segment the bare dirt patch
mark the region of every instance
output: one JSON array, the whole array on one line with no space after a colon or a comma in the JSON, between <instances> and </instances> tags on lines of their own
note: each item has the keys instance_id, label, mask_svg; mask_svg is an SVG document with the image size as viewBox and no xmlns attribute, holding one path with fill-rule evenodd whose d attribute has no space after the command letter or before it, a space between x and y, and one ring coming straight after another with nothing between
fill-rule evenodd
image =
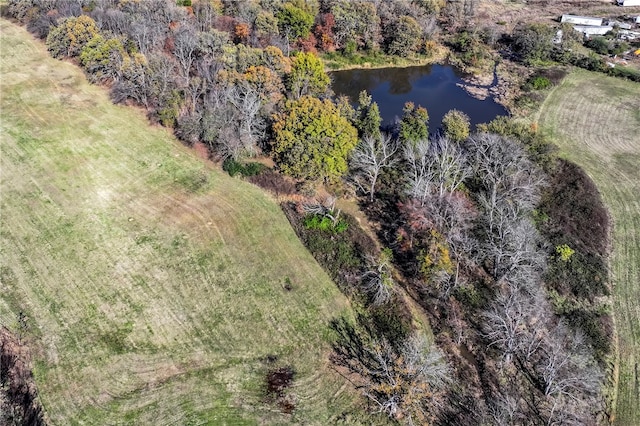
<instances>
[{"instance_id":1,"label":"bare dirt patch","mask_svg":"<svg viewBox=\"0 0 640 426\"><path fill-rule=\"evenodd\" d=\"M37 391L31 370L31 358L29 349L5 327L0 327L0 423L7 425L40 426L45 425L42 409L37 398Z\"/></svg>"}]
</instances>

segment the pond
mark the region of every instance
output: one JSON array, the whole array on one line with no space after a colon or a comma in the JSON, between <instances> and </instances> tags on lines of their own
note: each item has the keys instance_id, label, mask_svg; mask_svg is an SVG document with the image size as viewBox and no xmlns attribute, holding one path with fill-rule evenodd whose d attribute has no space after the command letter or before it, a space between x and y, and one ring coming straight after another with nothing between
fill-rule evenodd
<instances>
[{"instance_id":1,"label":"pond","mask_svg":"<svg viewBox=\"0 0 640 426\"><path fill-rule=\"evenodd\" d=\"M473 129L477 124L490 121L500 115L508 115L507 110L490 96L483 100L469 94L461 85L469 86L463 79L464 75L450 65L434 65L399 68L367 69L359 69L331 72L332 88L336 95L347 95L353 103L357 102L358 96L362 90L366 90L378 104L384 125L392 124L396 118L401 117L404 104L410 101L425 107L429 114L429 128L431 132L437 131L444 115L450 110L455 108L464 112L469 116ZM486 93L495 82L488 86L470 86Z\"/></svg>"}]
</instances>

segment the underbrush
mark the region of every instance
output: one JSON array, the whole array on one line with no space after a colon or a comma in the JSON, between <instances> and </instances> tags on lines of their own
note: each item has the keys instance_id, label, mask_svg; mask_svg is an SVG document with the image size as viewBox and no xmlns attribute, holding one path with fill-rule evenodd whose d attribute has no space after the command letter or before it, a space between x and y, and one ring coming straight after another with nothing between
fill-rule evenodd
<instances>
[{"instance_id":1,"label":"underbrush","mask_svg":"<svg viewBox=\"0 0 640 426\"><path fill-rule=\"evenodd\" d=\"M320 225L323 221L315 215L306 215L300 211L294 203L285 203L282 207L296 233L317 260L346 294L353 294L352 290L355 285L365 263L366 256L375 254L375 244L360 228L354 218L346 214L341 215L341 232L336 232L330 225L326 228Z\"/></svg>"},{"instance_id":2,"label":"underbrush","mask_svg":"<svg viewBox=\"0 0 640 426\"><path fill-rule=\"evenodd\" d=\"M567 319L570 324L584 333L601 360L609 353L611 345L611 313L601 305L600 298L610 294L608 283L608 269L606 259L609 247L609 217L600 195L593 182L579 166L564 160L559 160L557 167L550 176L551 180L543 197L538 213L539 218L538 223L540 230L554 249L563 245L571 249L570 255L563 257L556 253L552 256L546 273L545 280L550 291L552 303L557 314Z\"/></svg>"},{"instance_id":3,"label":"underbrush","mask_svg":"<svg viewBox=\"0 0 640 426\"><path fill-rule=\"evenodd\" d=\"M370 261L379 255L377 246L368 234L360 227L355 218L343 212L337 222L341 230L337 233L335 227L327 221L327 227L319 225L323 222L317 215L305 214L293 203L284 203L282 207L295 232L319 263L328 273L344 294L351 298L353 303L361 307L361 315L360 322L391 342L403 341L411 329L411 314L403 301L393 295L387 303L380 305L373 304L361 285L363 278L370 267Z\"/></svg>"},{"instance_id":4,"label":"underbrush","mask_svg":"<svg viewBox=\"0 0 640 426\"><path fill-rule=\"evenodd\" d=\"M537 110L542 104L552 88L560 84L567 73L566 67L555 67L546 67L537 69L521 86L521 93L514 101L518 110L524 113L528 113Z\"/></svg>"},{"instance_id":5,"label":"underbrush","mask_svg":"<svg viewBox=\"0 0 640 426\"><path fill-rule=\"evenodd\" d=\"M262 172L268 167L260 163L254 162L249 162L245 163L239 162L231 158L224 159L222 166L223 170L233 177L237 175L240 175L244 177L249 177L258 175Z\"/></svg>"}]
</instances>

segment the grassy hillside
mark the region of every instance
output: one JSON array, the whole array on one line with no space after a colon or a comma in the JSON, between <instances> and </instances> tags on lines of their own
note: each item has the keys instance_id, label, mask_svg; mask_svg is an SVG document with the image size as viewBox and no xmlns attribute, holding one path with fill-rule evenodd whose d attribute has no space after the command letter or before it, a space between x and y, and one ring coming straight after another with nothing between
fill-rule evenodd
<instances>
[{"instance_id":1,"label":"grassy hillside","mask_svg":"<svg viewBox=\"0 0 640 426\"><path fill-rule=\"evenodd\" d=\"M640 424L640 380L638 366L640 362L640 84L582 71L576 71L569 75L560 86L553 91L543 105L539 119L542 130L548 133L559 146L566 157L581 166L594 180L610 210L614 224L613 237L613 251L611 267L614 290L614 314L618 335L617 403L615 412L617 425Z\"/></svg>"},{"instance_id":2,"label":"grassy hillside","mask_svg":"<svg viewBox=\"0 0 640 426\"><path fill-rule=\"evenodd\" d=\"M352 409L353 400L342 379L328 368L328 320L349 312L345 299L301 244L276 203L257 188L227 176L198 160L162 128L150 127L143 113L111 104L104 90L88 84L78 67L49 58L45 48L21 28L1 20L1 190L0 323L21 334L36 354L35 376L44 408L52 424L281 424L285 423L336 424L336 418ZM290 393L298 406L292 415L282 414L278 406L263 395L267 370L289 364L297 371Z\"/></svg>"}]
</instances>

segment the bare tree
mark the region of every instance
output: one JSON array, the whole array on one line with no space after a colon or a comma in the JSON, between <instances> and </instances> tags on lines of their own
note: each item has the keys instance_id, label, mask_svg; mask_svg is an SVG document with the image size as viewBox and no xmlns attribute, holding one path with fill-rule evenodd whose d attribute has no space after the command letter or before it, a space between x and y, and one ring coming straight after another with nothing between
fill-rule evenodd
<instances>
[{"instance_id":1,"label":"bare tree","mask_svg":"<svg viewBox=\"0 0 640 426\"><path fill-rule=\"evenodd\" d=\"M378 411L396 419L402 418L407 425L424 424L432 419L439 406L438 395L451 381L449 368L440 351L422 335L414 335L395 348L385 340L372 342L364 346L364 353L356 359L351 358L347 364L349 368L365 379L362 386L363 394L374 403Z\"/></svg>"},{"instance_id":2,"label":"bare tree","mask_svg":"<svg viewBox=\"0 0 640 426\"><path fill-rule=\"evenodd\" d=\"M156 50L156 49L160 44L163 37L162 27L149 21L142 15L134 15L133 21L131 24L129 32L131 38L136 44L141 52L146 55Z\"/></svg>"},{"instance_id":3,"label":"bare tree","mask_svg":"<svg viewBox=\"0 0 640 426\"><path fill-rule=\"evenodd\" d=\"M152 82L150 75L148 66L142 55L135 56L126 65L122 67L113 84L110 95L113 101L117 103L123 102L131 98L139 104L148 108L151 102Z\"/></svg>"},{"instance_id":4,"label":"bare tree","mask_svg":"<svg viewBox=\"0 0 640 426\"><path fill-rule=\"evenodd\" d=\"M203 140L211 146L224 157L238 158L247 155L255 155L259 150L258 144L264 136L266 127L266 120L260 115L261 101L259 94L248 85L217 85L210 89L203 98L204 107L203 120Z\"/></svg>"},{"instance_id":5,"label":"bare tree","mask_svg":"<svg viewBox=\"0 0 640 426\"><path fill-rule=\"evenodd\" d=\"M548 424L583 424L588 423L594 412L600 405L598 398L599 392L603 382L603 376L602 372L589 352L588 346L580 333L572 333L564 323L560 322L556 328L549 333L544 343L544 354L541 358L536 368L542 379L544 386L543 392L547 399L546 404Z\"/></svg>"},{"instance_id":6,"label":"bare tree","mask_svg":"<svg viewBox=\"0 0 640 426\"><path fill-rule=\"evenodd\" d=\"M391 298L395 283L392 276L391 264L392 258L392 253L390 249L386 248L381 251L378 258L369 257L367 271L362 275L361 280L364 292L368 295L373 305L378 306L388 303Z\"/></svg>"},{"instance_id":7,"label":"bare tree","mask_svg":"<svg viewBox=\"0 0 640 426\"><path fill-rule=\"evenodd\" d=\"M205 83L202 77L194 76L190 78L188 83L184 90L186 99L188 100L188 107L191 113L194 113L199 104L200 97L204 94L205 90Z\"/></svg>"},{"instance_id":8,"label":"bare tree","mask_svg":"<svg viewBox=\"0 0 640 426\"><path fill-rule=\"evenodd\" d=\"M313 214L329 218L335 225L340 218L341 213L340 209L336 207L337 198L333 196L329 196L325 198L320 200L314 200L310 203L306 203L303 205L303 209L306 214Z\"/></svg>"},{"instance_id":9,"label":"bare tree","mask_svg":"<svg viewBox=\"0 0 640 426\"><path fill-rule=\"evenodd\" d=\"M200 31L206 32L213 27L217 13L213 6L210 2L198 2L193 4L193 12Z\"/></svg>"},{"instance_id":10,"label":"bare tree","mask_svg":"<svg viewBox=\"0 0 640 426\"><path fill-rule=\"evenodd\" d=\"M509 290L500 293L492 309L484 313L485 323L485 332L484 336L490 341L489 346L495 346L501 350L504 364L510 364L514 356L520 351L524 333L527 333L527 310L530 308L520 294Z\"/></svg>"},{"instance_id":11,"label":"bare tree","mask_svg":"<svg viewBox=\"0 0 640 426\"><path fill-rule=\"evenodd\" d=\"M410 194L418 199L424 204L429 194L434 193L439 197L451 194L459 188L469 174L469 169L466 165L466 157L458 145L444 136L432 141L419 141L416 145L405 148L405 156L410 166L411 175L409 188Z\"/></svg>"},{"instance_id":12,"label":"bare tree","mask_svg":"<svg viewBox=\"0 0 640 426\"><path fill-rule=\"evenodd\" d=\"M196 52L199 45L199 38L194 28L190 24L184 23L176 30L174 38L174 48L173 52L180 66L180 69L185 82L188 80L189 74L192 66L196 58Z\"/></svg>"},{"instance_id":13,"label":"bare tree","mask_svg":"<svg viewBox=\"0 0 640 426\"><path fill-rule=\"evenodd\" d=\"M479 187L479 199L487 214L487 221L490 233L493 229L495 217L501 207L501 213L510 212L514 218L530 211L538 204L540 188L543 182L542 176L535 165L529 161L522 147L512 140L493 134L481 133L473 135L467 139L466 148L472 175Z\"/></svg>"},{"instance_id":14,"label":"bare tree","mask_svg":"<svg viewBox=\"0 0 640 426\"><path fill-rule=\"evenodd\" d=\"M489 421L485 422L498 426L510 426L515 424L519 424L523 421L520 405L518 399L518 395L503 394L501 393L494 398L490 403L489 408Z\"/></svg>"},{"instance_id":15,"label":"bare tree","mask_svg":"<svg viewBox=\"0 0 640 426\"><path fill-rule=\"evenodd\" d=\"M146 77L149 86L147 92L150 99L150 103L157 107L161 105L169 96L172 90L176 87L175 76L176 64L174 59L169 55L160 52L149 54L147 62L149 63L145 69L146 73Z\"/></svg>"},{"instance_id":16,"label":"bare tree","mask_svg":"<svg viewBox=\"0 0 640 426\"><path fill-rule=\"evenodd\" d=\"M118 9L113 9L111 5L104 2L98 2L90 15L101 29L108 31L114 34L128 34L130 30L131 20L131 16Z\"/></svg>"},{"instance_id":17,"label":"bare tree","mask_svg":"<svg viewBox=\"0 0 640 426\"><path fill-rule=\"evenodd\" d=\"M258 151L258 141L263 138L266 127L266 123L264 119L260 114L262 104L260 96L256 90L248 85L236 85L228 92L227 96L228 104L236 110L234 114L238 138L236 142L229 140L225 142L226 150L234 159L242 155L255 155Z\"/></svg>"},{"instance_id":18,"label":"bare tree","mask_svg":"<svg viewBox=\"0 0 640 426\"><path fill-rule=\"evenodd\" d=\"M540 237L535 227L529 218L524 218L512 220L508 215L497 213L494 218L493 232L487 234L484 241L481 245L481 256L490 259L492 276L499 281L505 279L513 283L519 288L524 287L536 286L546 265L544 253L540 249Z\"/></svg>"},{"instance_id":19,"label":"bare tree","mask_svg":"<svg viewBox=\"0 0 640 426\"><path fill-rule=\"evenodd\" d=\"M374 201L375 187L378 179L383 169L390 167L398 160L394 157L398 149L398 142L388 134L382 134L379 138L372 135L366 135L358 144L352 153L351 160L351 165L353 173L353 179L358 186L362 189L369 192L370 200Z\"/></svg>"},{"instance_id":20,"label":"bare tree","mask_svg":"<svg viewBox=\"0 0 640 426\"><path fill-rule=\"evenodd\" d=\"M404 155L409 165L409 195L421 201L422 205L428 194L429 187L428 183L429 163L428 152L429 154L429 140L418 140L415 144L405 146L404 151Z\"/></svg>"}]
</instances>

